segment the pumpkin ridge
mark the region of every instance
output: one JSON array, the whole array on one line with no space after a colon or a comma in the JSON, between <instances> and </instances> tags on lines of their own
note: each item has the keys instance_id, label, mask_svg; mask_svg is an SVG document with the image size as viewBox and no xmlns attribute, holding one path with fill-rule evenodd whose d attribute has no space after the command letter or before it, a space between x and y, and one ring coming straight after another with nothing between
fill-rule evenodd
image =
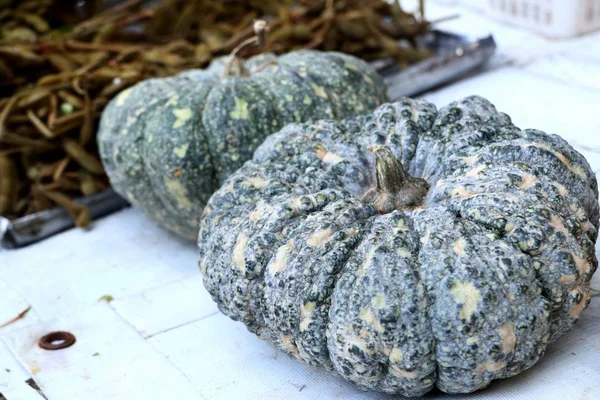
<instances>
[{"instance_id":1,"label":"pumpkin ridge","mask_svg":"<svg viewBox=\"0 0 600 400\"><path fill-rule=\"evenodd\" d=\"M211 145L210 134L209 128L205 122L204 114L209 110L211 110L214 105L209 106L209 101L213 92L217 89L218 85L214 84L209 90L205 98L204 107L202 111L200 120L203 127L204 136L204 140L208 143L207 147L211 162L213 172L212 176L212 180L217 182L215 185L215 191L219 188L221 184L218 171L219 166L217 161L218 157L217 150Z\"/></svg>"},{"instance_id":2,"label":"pumpkin ridge","mask_svg":"<svg viewBox=\"0 0 600 400\"><path fill-rule=\"evenodd\" d=\"M149 175L146 173L143 149L139 149L135 152L131 152L131 147L125 158L132 158L137 161L133 167L138 178L142 181L137 185L131 185L132 177L125 173L126 178L122 180L113 176L113 181L123 183L123 185L116 184L115 189L122 195L128 198L132 197L144 204L161 204L163 208L151 207L144 207L144 211L149 215L162 221L166 221L168 216L172 211L153 190L148 191L146 188L151 185ZM136 124L132 129L137 129L137 135L133 143L144 143L146 129L145 118L143 118L168 101L168 97L163 97L158 98L155 102L148 103L146 107L139 109L134 113ZM174 89L172 85L173 80L162 80L154 79L149 81L144 81L128 90L133 91L140 92L141 96L145 94L145 86L150 86L148 90L152 89L151 85L157 83L156 89L161 88L162 84L163 95L171 93ZM129 129L132 128L130 121L126 120L125 127L114 126L119 129L118 143L117 148L122 148L125 139L125 135L130 136ZM103 157L106 165L112 165L111 159ZM118 96L115 101L116 107L120 105ZM107 172L110 177L112 168L107 168ZM128 165L132 161L128 160L124 165ZM143 192L143 197L139 194ZM154 214L151 210L156 210ZM137 146L130 146L134 148Z\"/></svg>"},{"instance_id":3,"label":"pumpkin ridge","mask_svg":"<svg viewBox=\"0 0 600 400\"><path fill-rule=\"evenodd\" d=\"M441 161L445 155L447 147L453 142L487 124L492 124L498 127L511 126L510 118L496 110L494 106L486 100L477 96L470 96L461 100L453 102L438 111L429 131L422 136L416 151L415 175L430 181L435 181L438 169L442 163Z\"/></svg>"},{"instance_id":4,"label":"pumpkin ridge","mask_svg":"<svg viewBox=\"0 0 600 400\"><path fill-rule=\"evenodd\" d=\"M598 212L598 203L594 199L593 189L575 174L564 168L566 168L556 155L543 149L530 151L533 153L538 153L539 157L527 158L528 162L517 157L523 157L527 156L521 152L516 154L514 159L510 160L514 162L521 162L533 166L529 163L536 162L542 162L537 159L541 158L541 154L547 154L557 162L554 169L548 169L546 165L542 164L535 165L543 170L551 171L554 176L548 176L544 173L540 174L539 179L544 179L556 182L566 178L557 176L558 172L556 166L567 173L571 179L565 186L569 192L571 192L574 198L578 198L577 192L587 192L587 196L580 196L584 199L588 199L587 203L583 203L582 205L590 217L596 221ZM512 146L521 148L525 142L531 146L527 148L538 148L530 142L526 142L525 139L519 139L505 144L505 147ZM482 153L483 162L492 163L498 163L497 157L492 154ZM491 153L494 149L495 145L489 149Z\"/></svg>"},{"instance_id":5,"label":"pumpkin ridge","mask_svg":"<svg viewBox=\"0 0 600 400\"><path fill-rule=\"evenodd\" d=\"M535 178L535 186L524 188L525 192L535 196L537 200L556 212L560 212L562 216L568 220L578 218L576 215L584 210L578 199L569 194L569 202L560 193L560 189L556 181L548 179L538 168L515 162L510 162L494 168L494 179L486 183L480 183L480 174L488 171L487 164L482 164L483 169L465 179L464 173L468 171L465 167L456 169L449 175L443 176L439 179L431 197L432 201L438 203L451 201L454 196L463 197L467 196L480 195L484 192L488 195L505 193L512 195L518 190L524 176L531 176ZM588 231L590 240L595 240L594 231ZM468 166L473 171L479 167ZM575 204L575 211L569 205L570 204ZM497 234L502 234L502 230L497 230ZM586 217L585 222L590 222ZM555 196L550 199L550 195Z\"/></svg>"},{"instance_id":6,"label":"pumpkin ridge","mask_svg":"<svg viewBox=\"0 0 600 400\"><path fill-rule=\"evenodd\" d=\"M310 50L299 50L299 51L281 56L280 60L295 69L300 76L310 77L312 90L319 96L327 100L331 105L335 119L340 119L361 114L380 105L381 99L385 97L385 86L382 79L362 60L346 56L341 56L335 52L320 53ZM355 91L348 91L347 87L348 80L357 86Z\"/></svg>"},{"instance_id":7,"label":"pumpkin ridge","mask_svg":"<svg viewBox=\"0 0 600 400\"><path fill-rule=\"evenodd\" d=\"M477 167L487 167L487 164L477 164L476 156L486 148L493 145L507 142L511 140L521 138L521 132L518 128L513 126L509 127L506 126L501 128L487 127L480 128L473 131L466 132L462 135L456 138L445 151L445 160L436 175L435 181L449 180L458 177L463 177L466 173L470 173L476 178L481 171L474 170ZM509 165L517 163L505 163Z\"/></svg>"},{"instance_id":8,"label":"pumpkin ridge","mask_svg":"<svg viewBox=\"0 0 600 400\"><path fill-rule=\"evenodd\" d=\"M343 211L341 215L332 214L328 229L322 227L323 222L319 222L314 231L305 239L308 245L295 261L304 267L304 278L294 304L301 309L301 318L294 333L294 340L297 345L301 358L309 364L323 366L328 369L332 369L327 344L327 324L329 320L331 305L331 299L340 276L343 272L347 262L361 242L375 211L372 207L366 206L352 199L352 207ZM344 207L350 200L341 200L325 208L324 212L331 208ZM303 315L304 310L312 306L309 315ZM312 255L316 256L316 262L310 262ZM302 242L297 241L295 246L301 246ZM306 252L307 248L315 253Z\"/></svg>"},{"instance_id":9,"label":"pumpkin ridge","mask_svg":"<svg viewBox=\"0 0 600 400\"><path fill-rule=\"evenodd\" d=\"M139 145L144 156L144 164L149 183L149 189L160 199L169 221L165 222L169 229L185 236L197 234L197 228L189 229L187 224L181 224L178 217L183 208L193 215L197 215L199 206L196 201L203 203L207 201L210 193L216 189L214 166L207 166L206 157L214 165L206 143L206 134L201 117L193 112L196 107L204 102L210 90L199 91L194 87L186 87L190 82L182 80L175 82L176 93L171 96L148 116L144 117L143 137ZM215 80L212 74L205 74L202 90ZM187 141L185 135L189 132L198 137L197 140ZM201 175L203 179L200 185L193 182ZM198 221L194 221L196 226Z\"/></svg>"},{"instance_id":10,"label":"pumpkin ridge","mask_svg":"<svg viewBox=\"0 0 600 400\"><path fill-rule=\"evenodd\" d=\"M247 160L251 158L253 151L267 134L282 127L282 122L276 118L277 114L273 106L273 99L269 91L263 91L258 81L248 78L234 78L223 81L210 92L203 114L203 123L207 129L211 152L215 157L215 163L219 184L222 184L227 177Z\"/></svg>"},{"instance_id":11,"label":"pumpkin ridge","mask_svg":"<svg viewBox=\"0 0 600 400\"><path fill-rule=\"evenodd\" d=\"M145 155L146 151L145 143L147 143L147 131L145 122L144 122L142 131L141 136L139 142L143 145L140 149L141 157L141 164L144 168L140 168L141 174L145 174L147 178L146 181L150 191L155 196L153 196L166 212L167 215L172 214L174 210L171 205L164 201L162 197L158 193L154 180L150 178L149 170ZM167 101L164 101L165 104Z\"/></svg>"},{"instance_id":12,"label":"pumpkin ridge","mask_svg":"<svg viewBox=\"0 0 600 400\"><path fill-rule=\"evenodd\" d=\"M364 388L373 388L390 393L400 392L411 396L423 394L433 386L435 373L432 332L427 318L426 295L419 276L414 274L413 266L416 262L418 243L415 232L410 230L411 213L406 211L395 211L389 214L370 217L371 223L361 244L348 261L334 290L330 312L330 323L328 329L328 346L331 358L337 371L343 376ZM395 252L401 252L405 258L393 260ZM395 227L391 233L386 230Z\"/></svg>"},{"instance_id":13,"label":"pumpkin ridge","mask_svg":"<svg viewBox=\"0 0 600 400\"><path fill-rule=\"evenodd\" d=\"M111 112L123 111L121 112L126 113L123 108L129 107L125 100L132 96L140 95L143 90L139 89L143 86L148 86L148 90L166 91L168 85L163 81L159 81L155 79L149 79L130 88L120 93L113 101L114 105L107 106L108 111L104 117L100 121L101 128L99 132L99 136L104 137L109 136L118 143L116 144L108 141L99 143L101 148L120 148L124 134L129 134L128 130L130 123L125 127L119 124L115 124L109 125L108 119L118 119L125 124L129 121L122 115L113 116ZM116 163L123 163L121 152L107 151L101 153L102 161L107 167L107 173L111 173L112 168L109 167ZM115 189L124 194L126 185L124 184L127 174L119 172L113 178ZM145 113L148 109L138 109L135 113L139 115L141 113ZM156 104L151 102L148 105L152 106Z\"/></svg>"},{"instance_id":14,"label":"pumpkin ridge","mask_svg":"<svg viewBox=\"0 0 600 400\"><path fill-rule=\"evenodd\" d=\"M335 199L304 218L289 234L294 240L279 248L269 261L265 273L265 288L263 300L266 325L280 329L271 331L272 341L291 355L303 359L313 365L328 367L327 353L322 353L323 345L311 344L313 338L306 338L301 331L313 323L317 324L320 320L311 318L328 314L320 307L327 304L327 290L323 285L330 287L335 284L335 274L327 274L321 278L320 265L333 265L324 261L328 259L343 268L345 257L351 253L359 239L352 240L355 234L360 237L360 230L356 231L355 227L360 224L361 214L357 215L358 221L350 220L339 226L332 211L340 205L340 200ZM325 218L331 224L329 229L322 228L321 218ZM310 252L318 255L318 263L310 262ZM296 250L305 242L308 246L302 253ZM303 308L306 307L306 321L303 322L301 317ZM279 295L280 285L288 288ZM285 258L279 256L285 248ZM350 233L350 241L343 231ZM332 277L334 281L329 283L327 277ZM361 204L360 207L365 210L370 209ZM341 235L345 238L335 239Z\"/></svg>"},{"instance_id":15,"label":"pumpkin ridge","mask_svg":"<svg viewBox=\"0 0 600 400\"><path fill-rule=\"evenodd\" d=\"M323 201L333 201L337 196L334 191L327 191L324 197L312 195L307 195L302 198L312 197L314 201L313 205L308 208L300 208L296 209L295 206L291 208L279 203L273 203L273 206L277 207L283 212L287 213L288 217L285 221L279 221L279 217L274 220L277 228L272 230L277 232L280 228L289 229L295 229L295 225L299 223L298 221L292 222L293 220L288 218L304 220L307 216L316 211L324 206ZM256 228L251 227L255 233L249 235L242 248L245 252L240 254L248 254L252 255L260 249L266 250L266 258L261 256L262 266L248 264L254 257L249 258L245 255L241 259L244 266L251 267L253 271L257 271L256 279L249 280L243 279L237 279L240 288L245 285L245 288L242 289L242 293L250 293L254 288L253 286L260 283L269 259L272 259L272 249L264 244L260 245L252 250L245 251L252 245L254 239L258 238L260 235L260 228L257 232ZM218 286L208 285L209 291L215 296L215 290L221 293L218 297L227 304L229 309L226 313L236 319L242 319L242 321L248 324L250 329L254 331L253 327L254 325L252 316L248 315L249 319L245 319L246 311L242 311L246 307L245 302L239 303L239 312L238 309L237 301L228 301L229 296L227 295L228 291L223 291L216 288ZM225 261L227 263L223 265L225 273L230 270L237 273L238 267L229 261ZM241 225L235 228L234 232L239 232L236 236L243 234L245 228ZM289 233L289 231L278 240L284 243L285 242L285 238ZM255 301L260 301L260 296L253 295ZM250 211L255 208L250 205L246 209ZM217 246L223 248L222 244L218 243L219 239L217 239ZM208 243L203 246L205 248L212 245ZM236 296L237 291L233 290L231 293ZM265 333L258 333L264 337ZM232 244L226 246L233 246L233 242ZM237 213L233 210L233 214ZM207 210L210 211L210 206ZM312 212L310 207L313 207ZM259 315L256 316L258 319Z\"/></svg>"},{"instance_id":16,"label":"pumpkin ridge","mask_svg":"<svg viewBox=\"0 0 600 400\"><path fill-rule=\"evenodd\" d=\"M225 301L228 306L228 310L227 314L241 321L247 325L250 331L256 332L255 326L262 314L254 315L249 312L250 306L250 301L259 299L250 296L254 291L254 286L262 276L264 270L264 266L251 269L259 276L251 279L247 277L248 260L246 256L247 250L254 242L259 240L261 227L256 235L249 236L247 233L247 226L240 224L232 229L236 234L235 248L233 246L233 260L227 259L223 268L226 272L230 272L230 276L228 280L236 283L236 290L232 290L230 297L223 290L219 290L221 301ZM231 265L229 269L227 264ZM265 223L269 222L265 219Z\"/></svg>"},{"instance_id":17,"label":"pumpkin ridge","mask_svg":"<svg viewBox=\"0 0 600 400\"><path fill-rule=\"evenodd\" d=\"M328 100L316 94L313 88L312 75L302 76L292 63L287 59L281 57L278 61L276 66L266 68L250 79L261 80L265 87L275 99L277 95L282 98L283 102L278 105L279 110L288 114L284 119L290 122L309 122L301 116L307 115L311 115L310 120L328 119L335 118L331 104ZM281 72L282 78L275 80L273 75ZM281 87L274 87L275 82ZM266 86L273 83L273 86Z\"/></svg>"},{"instance_id":18,"label":"pumpkin ridge","mask_svg":"<svg viewBox=\"0 0 600 400\"><path fill-rule=\"evenodd\" d=\"M419 237L419 239L416 243L416 256L413 263L409 263L414 275L423 289L424 295L424 299L426 302L424 309L425 319L427 322L428 331L431 336L431 348L430 359L434 366L429 375L433 381L431 387L436 383L439 372L438 371L438 365L436 357L436 351L437 341L435 337L432 322L430 308L433 300L430 291L425 282L423 275L423 268L421 262L421 253L423 248L423 244L421 239L422 235L418 230L416 220L420 214L420 210L414 210L411 214L411 225ZM425 357L429 355L429 353L422 355Z\"/></svg>"},{"instance_id":19,"label":"pumpkin ridge","mask_svg":"<svg viewBox=\"0 0 600 400\"><path fill-rule=\"evenodd\" d=\"M515 337L513 346L515 350L510 358L506 360L506 366L498 372L494 379L509 377L516 374L522 370L527 368L535 363L545 354L545 350L551 338L547 338L527 349L520 351L521 355L529 357L528 360L521 359L514 361L517 354L517 349L525 342L514 333L512 333ZM535 288L537 288L537 300L543 310L541 315L546 315L544 311L548 311L547 321L549 325L548 330L551 331L551 321L553 317L553 313L548 305L553 301L544 294L544 282L536 269L532 266L536 261L535 257L523 251L513 244L509 248L518 254L522 255L525 260L529 260L532 264L527 268L533 271L535 276L531 277L530 287L532 292L536 292ZM513 328L518 324L514 322L522 313L512 311L511 316ZM501 287L502 291L509 300L514 293L507 292L505 287ZM495 231L486 226L482 226L482 229L496 235ZM503 280L499 270L497 268L495 271L499 280ZM523 308L529 309L531 304L524 304ZM525 368L516 362L525 363ZM475 224L480 225L479 221L473 221ZM505 277L506 281L513 278ZM500 234L499 239L504 238ZM500 336L503 341L502 332ZM504 258L500 260L504 263ZM504 328L502 326L499 331Z\"/></svg>"},{"instance_id":20,"label":"pumpkin ridge","mask_svg":"<svg viewBox=\"0 0 600 400\"><path fill-rule=\"evenodd\" d=\"M255 275L252 279L248 277L245 282L245 288L240 290L239 296L241 297L243 293L247 293L242 302L247 309L252 311L252 303L256 303L255 305L256 309L255 313L246 312L241 310L239 311L245 317L241 321L245 323L250 331L255 332L261 336L266 334L259 329L264 320L264 316L260 309L262 302L262 295L260 292L260 286L263 282L267 261L270 257L267 255L262 263L255 265ZM243 266L247 269L248 261L245 256L248 252L248 248L257 251L261 248L263 240L264 231L270 227L267 220L273 215L271 211L266 217L267 219L263 219L264 223L257 227L255 226L256 231L250 236L246 236L241 228L238 237L238 242L236 242L236 252L240 237L246 237L245 248L241 254L243 258L234 260L239 267ZM288 225L293 225L297 222L290 219ZM233 254L237 257L237 253ZM255 258L263 258L259 256Z\"/></svg>"},{"instance_id":21,"label":"pumpkin ridge","mask_svg":"<svg viewBox=\"0 0 600 400\"><path fill-rule=\"evenodd\" d=\"M421 253L423 250L423 242L420 238L417 243L417 252L414 263L410 264L415 275L418 279L419 283L422 285L424 293L424 298L426 301L426 305L424 309L425 316L431 337L431 362L433 363L434 367L430 375L433 380L433 385L435 385L439 375L437 358L436 353L437 341L434 333L430 308L433 303L433 298L429 288L427 286L423 275L423 267L421 263ZM421 238L421 234L416 227L417 225L416 220L421 212L417 211L413 213L413 220L412 224L419 236Z\"/></svg>"},{"instance_id":22,"label":"pumpkin ridge","mask_svg":"<svg viewBox=\"0 0 600 400\"><path fill-rule=\"evenodd\" d=\"M453 156L444 165L445 174L444 172L438 178L443 178L438 180L438 185L442 180L446 181L443 183L454 181L456 176L461 177L466 170L465 168L474 168L473 171L477 165L484 169L489 165L485 163L480 163L474 160L470 161L468 166L461 161L461 157ZM553 179L549 179L539 166L531 166L515 161L503 162L503 165L519 167L518 168L527 174L532 174L535 178L534 183L539 182L536 186L548 184L556 186L557 182ZM565 142L561 139L561 145L569 147L566 152L571 154L571 156L576 158L579 157L583 161L578 161L585 166L588 163L580 156L582 155L577 156L576 152ZM489 142L484 146L480 147L477 154L482 153L485 149L494 144ZM449 171L447 170L447 166L452 163L451 159L457 159L457 164ZM561 213L562 212L564 216L565 210L571 215L575 212L568 207L562 207ZM571 198L571 202L578 204L580 208L581 206L580 202L577 196ZM502 145L510 143L510 140L503 140L499 142L497 140L495 144ZM592 210L597 209L597 202L592 200ZM594 187L596 181L594 177L591 181L590 187ZM590 220L595 222L594 213L592 211ZM595 240L593 231L590 233L592 240ZM520 135L516 138L511 139L522 139L523 135ZM585 167L584 170L589 172L589 168ZM542 134L537 131L535 131L538 136ZM549 205L557 211L553 204ZM566 188L561 189L566 191ZM543 192L546 193L547 189ZM597 222L593 225L596 226Z\"/></svg>"},{"instance_id":23,"label":"pumpkin ridge","mask_svg":"<svg viewBox=\"0 0 600 400\"><path fill-rule=\"evenodd\" d=\"M330 69L337 69L338 66L328 57L321 57L313 52L305 50L300 50L301 54L283 55L280 60L290 66L295 70L297 74L301 76L305 75L305 79L309 80L309 85L313 93L322 98L330 105L330 109L332 113L333 119L339 120L344 114L339 103L338 91L332 86L332 83L327 81L321 73ZM308 63L301 59L300 56L311 57L311 68L309 68ZM342 72L339 70L336 72L331 72L332 76L341 76ZM297 59L302 62L299 64L293 63ZM320 63L321 67L313 68Z\"/></svg>"},{"instance_id":24,"label":"pumpkin ridge","mask_svg":"<svg viewBox=\"0 0 600 400\"><path fill-rule=\"evenodd\" d=\"M543 256L551 250L545 249L541 255L531 254L530 252L519 249L518 242L512 239L510 235L503 237L511 243L513 247L521 252L535 261L542 257L546 265L553 265L554 263L547 256ZM551 275L545 277L536 270L536 276L546 291L549 283L553 286L556 286L558 279ZM563 297L567 291L566 286L564 289L553 289L553 292L560 290L561 295L556 294L549 297L549 301L559 307L564 303ZM587 254L582 249L579 241L574 235L573 239L573 243L569 245L569 248L579 254ZM489 230L489 226L476 219L469 219L475 223L482 226ZM561 320L560 314L554 314L553 312L552 318L556 320ZM593 266L593 262L588 258L593 256L588 252L586 258ZM467 206L462 206L468 210L473 208L472 203ZM558 248L560 251L562 242L559 242ZM494 234L498 235L498 230L493 230ZM563 272L565 274L569 276L570 272Z\"/></svg>"},{"instance_id":25,"label":"pumpkin ridge","mask_svg":"<svg viewBox=\"0 0 600 400\"><path fill-rule=\"evenodd\" d=\"M209 98L217 96L212 94L218 87L217 83L209 89L205 99L205 106L203 109L201 120L204 128L204 139L210 143L208 128L204 121L205 119L204 114L209 111L218 106L215 104L209 106L207 103ZM208 150L213 168L214 173L213 179L218 180L218 166L216 161L218 154L216 149L209 145ZM226 61L227 57L223 56L213 61L209 67L209 70L214 68L218 75L225 67L227 63ZM258 58L267 58L271 57L271 53L265 53L248 58L245 63L245 66L250 67ZM228 76L226 77L219 77L218 80L223 81L232 78L237 78L237 76ZM215 191L220 186L216 183ZM218 64L221 68L217 67Z\"/></svg>"},{"instance_id":26,"label":"pumpkin ridge","mask_svg":"<svg viewBox=\"0 0 600 400\"><path fill-rule=\"evenodd\" d=\"M341 67L344 76L352 76L348 79L352 82L360 80L367 82L363 85L359 85L357 92L350 92L340 97L342 107L347 109L337 118L340 119L349 114L361 114L368 109L374 109L382 104L380 99L385 98L386 94L386 90L385 85L375 84L383 81L381 76L374 70L367 67L367 63L363 60L359 58L353 57L341 52L332 51L327 53L325 57L330 59L333 63L337 64ZM361 99L372 99L373 101L367 108L363 103ZM338 94L337 90L333 90L332 96Z\"/></svg>"},{"instance_id":27,"label":"pumpkin ridge","mask_svg":"<svg viewBox=\"0 0 600 400\"><path fill-rule=\"evenodd\" d=\"M407 396L423 395L434 385L438 375L438 365L435 351L437 344L432 325L429 306L432 301L429 290L426 285L421 274L422 268L420 261L420 254L422 250L422 245L421 240L415 240L415 255L411 262L407 263L420 288L421 286L423 291L422 300L417 304L422 309L424 314L425 324L428 329L427 331L431 337L430 352L426 352L422 355L419 363L419 367L423 368L422 363L429 364L429 369L425 368L426 375L420 378L422 387L416 390L406 391ZM409 212L410 227L415 228L415 215L418 215L420 211L413 210ZM394 350L398 350L394 346L388 358L389 361L394 362Z\"/></svg>"},{"instance_id":28,"label":"pumpkin ridge","mask_svg":"<svg viewBox=\"0 0 600 400\"><path fill-rule=\"evenodd\" d=\"M264 286L262 292L256 293L260 288L256 285L266 285L265 278L270 264L276 262L278 251L281 247L286 246L287 241L287 237L294 235L301 224L312 214L319 212L318 208L305 213L293 213L286 221L285 227L278 219L273 223L278 225L278 228L273 228L273 224L269 225L269 222L261 218L265 223L260 225L256 234L249 238L249 245L254 240L258 241L265 232L276 230L278 232L286 228L290 231L278 241L281 244L275 248L274 246L270 247L259 269L259 274L256 279L251 280L248 284L248 292L253 293L253 299L259 303L258 315L254 317L264 323L267 319L264 314L264 310L261 310L260 307L265 307ZM269 334L268 329L266 329L259 334L265 336ZM272 339L274 343L278 343L275 335ZM293 341L287 345L293 347ZM289 352L289 348L280 347ZM259 243L257 250L262 249Z\"/></svg>"},{"instance_id":29,"label":"pumpkin ridge","mask_svg":"<svg viewBox=\"0 0 600 400\"><path fill-rule=\"evenodd\" d=\"M301 318L296 326L292 326L292 333L293 337L291 343L296 349L299 358L306 362L310 365L322 367L328 369L332 368L329 357L329 353L326 344L326 326L319 324L320 320L315 321L315 310L321 316L328 316L330 307L330 298L332 293L323 298L319 297L319 301L304 301L300 298L294 299L301 304L293 304L300 308ZM350 246L345 248L345 253L343 257L339 262L342 265L339 272L335 272L325 275L333 280L330 287L331 293L335 290L335 285L344 268L345 263L360 242L360 238L350 242ZM311 333L311 336L316 336L321 339L323 343L310 343L314 338L304 336L303 331ZM327 254L332 252L333 249L329 249L326 253L320 255L319 260L323 262L327 261ZM297 262L301 254L297 254L289 263ZM356 226L351 226L347 230L354 230ZM308 288L303 288L302 292L306 292ZM323 323L328 322L323 317ZM304 297L311 297L304 293ZM304 313L310 314L304 317ZM318 331L313 335L312 333Z\"/></svg>"},{"instance_id":30,"label":"pumpkin ridge","mask_svg":"<svg viewBox=\"0 0 600 400\"><path fill-rule=\"evenodd\" d=\"M416 100L404 98L394 103L382 105L375 110L372 116L365 121L363 129L370 134L366 137L370 140L363 144L365 148L374 142L378 144L385 144L395 153L396 157L408 171L411 176L419 177L414 168L414 161L421 137L424 131L428 130L435 119L437 111L433 105L423 100Z\"/></svg>"},{"instance_id":31,"label":"pumpkin ridge","mask_svg":"<svg viewBox=\"0 0 600 400\"><path fill-rule=\"evenodd\" d=\"M563 138L555 134L545 134L544 132L534 129L525 129L522 131L526 138L538 138L547 143L552 150L559 152L563 152L568 159L576 159L577 163L581 164L584 175L590 188L597 194L598 186L596 177L588 161L579 153Z\"/></svg>"},{"instance_id":32,"label":"pumpkin ridge","mask_svg":"<svg viewBox=\"0 0 600 400\"><path fill-rule=\"evenodd\" d=\"M527 315L512 311L516 306L502 295L506 288L495 279L496 274L490 271L499 269L487 259L495 252L500 257L515 257L501 254L515 254L514 250L495 239L487 238L487 228L478 228L455 212L448 215L446 224L429 233L429 239L425 242L420 254L421 270L426 274L423 278L429 293L435 293L431 302L432 318L432 327L436 340L436 358L439 372L437 384L442 390L449 392L468 392L485 387L491 380L503 377L515 354L509 346L506 354L502 351L504 340L497 332L501 332L503 324L516 324L518 319ZM440 219L434 209L428 209L434 215L428 216L426 211L420 214L422 226L426 226L430 218ZM430 267L441 264L447 265L436 274L430 275ZM477 248L485 248L488 252L493 251L485 259L479 257ZM459 316L453 314L453 304L458 304L461 310ZM438 239L439 235L449 236L443 242ZM544 312L543 303L539 303L539 313ZM468 231L472 234L464 237L461 231ZM525 311L532 306L527 299ZM441 229L459 233L442 233ZM529 270L528 281L534 278ZM486 266L475 269L478 263ZM483 308L492 312L483 314ZM522 255L517 254L520 259L525 260ZM544 330L544 324L538 328ZM499 248L495 243L502 244Z\"/></svg>"}]
</instances>

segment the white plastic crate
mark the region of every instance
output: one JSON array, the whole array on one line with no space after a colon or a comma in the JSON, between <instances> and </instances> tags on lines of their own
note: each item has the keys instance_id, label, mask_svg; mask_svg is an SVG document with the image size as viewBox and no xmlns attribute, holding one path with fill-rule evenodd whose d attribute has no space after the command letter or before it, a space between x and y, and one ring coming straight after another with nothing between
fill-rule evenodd
<instances>
[{"instance_id":1,"label":"white plastic crate","mask_svg":"<svg viewBox=\"0 0 600 400\"><path fill-rule=\"evenodd\" d=\"M468 7L470 7L476 10L485 10L486 6L485 0L459 0L458 4L464 5Z\"/></svg>"},{"instance_id":2,"label":"white plastic crate","mask_svg":"<svg viewBox=\"0 0 600 400\"><path fill-rule=\"evenodd\" d=\"M575 36L590 32L600 28L600 0L487 0L486 13L491 17L532 30L552 38L563 38Z\"/></svg>"},{"instance_id":3,"label":"white plastic crate","mask_svg":"<svg viewBox=\"0 0 600 400\"><path fill-rule=\"evenodd\" d=\"M486 7L486 0L432 0L432 2L448 6L452 5L455 6L460 6L464 5L471 8L479 11L483 11Z\"/></svg>"}]
</instances>

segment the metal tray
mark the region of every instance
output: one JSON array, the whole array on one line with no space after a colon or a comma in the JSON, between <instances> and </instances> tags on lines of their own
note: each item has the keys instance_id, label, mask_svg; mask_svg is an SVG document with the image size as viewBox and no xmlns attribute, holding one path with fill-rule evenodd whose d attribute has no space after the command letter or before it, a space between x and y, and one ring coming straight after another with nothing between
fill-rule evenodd
<instances>
[{"instance_id":1,"label":"metal tray","mask_svg":"<svg viewBox=\"0 0 600 400\"><path fill-rule=\"evenodd\" d=\"M388 86L388 96L392 101L407 96L414 96L460 78L485 64L491 57L495 51L496 47L495 41L491 35L478 39L474 39L444 31L434 30L418 43L433 50L433 56L402 70L393 60L382 60L371 63L384 78L385 82Z\"/></svg>"},{"instance_id":2,"label":"metal tray","mask_svg":"<svg viewBox=\"0 0 600 400\"><path fill-rule=\"evenodd\" d=\"M35 213L12 221L0 216L0 248L17 248L26 246L68 229L74 227L74 221L64 208L55 208ZM111 189L107 189L97 194L80 199L74 200L77 203L87 205L90 211L92 219L97 219L124 207L128 206L128 202L119 196Z\"/></svg>"},{"instance_id":3,"label":"metal tray","mask_svg":"<svg viewBox=\"0 0 600 400\"><path fill-rule=\"evenodd\" d=\"M402 70L393 60L379 60L371 63L381 75L388 86L388 96L393 101L405 96L413 96L460 78L484 64L494 53L496 45L492 36L476 39L438 30L434 30L420 41L420 45L432 49L435 55ZM57 208L44 211L11 221L0 217L0 248L16 248L26 246L73 227L73 220L63 208ZM77 200L81 204L88 205L93 219L99 218L126 206L129 204L110 189L96 195Z\"/></svg>"}]
</instances>

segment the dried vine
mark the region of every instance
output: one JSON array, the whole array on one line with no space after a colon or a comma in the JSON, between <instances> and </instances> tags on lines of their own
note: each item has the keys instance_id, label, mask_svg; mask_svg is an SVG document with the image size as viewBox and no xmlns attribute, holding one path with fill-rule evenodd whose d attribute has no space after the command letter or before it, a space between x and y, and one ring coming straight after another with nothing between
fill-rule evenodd
<instances>
[{"instance_id":1,"label":"dried vine","mask_svg":"<svg viewBox=\"0 0 600 400\"><path fill-rule=\"evenodd\" d=\"M107 102L119 91L148 77L172 75L185 69L205 67L213 58L231 53L237 45L253 37L253 21L261 17L268 22L270 28L261 47L247 46L239 51L244 58L261 50L280 53L301 48L343 51L367 59L393 58L401 64L406 65L428 57L429 51L417 47L416 38L428 32L431 24L424 19L424 4L414 14L403 10L398 1L390 3L384 0L289 0L283 1L227 0L221 1L197 0L166 0L155 2L128 0L107 8L116 1L0 0L0 168L0 215L15 218L59 205L67 208L80 227L89 223L89 210L72 202L73 198L94 194L109 186L97 153L95 135L98 118Z\"/></svg>"}]
</instances>

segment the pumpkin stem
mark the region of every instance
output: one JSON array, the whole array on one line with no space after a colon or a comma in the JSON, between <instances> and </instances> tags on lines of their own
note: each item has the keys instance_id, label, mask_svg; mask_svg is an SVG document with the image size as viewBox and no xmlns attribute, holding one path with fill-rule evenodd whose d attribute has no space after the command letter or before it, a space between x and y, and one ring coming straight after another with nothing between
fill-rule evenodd
<instances>
[{"instance_id":1,"label":"pumpkin stem","mask_svg":"<svg viewBox=\"0 0 600 400\"><path fill-rule=\"evenodd\" d=\"M236 62L239 66L242 75L245 75L242 63L238 56L241 51L249 47L257 47L261 48L265 46L268 30L269 32L269 27L266 21L259 19L254 22L253 29L256 36L247 39L234 48L231 53L230 57L225 66L224 75L226 77L230 76L233 63Z\"/></svg>"},{"instance_id":2,"label":"pumpkin stem","mask_svg":"<svg viewBox=\"0 0 600 400\"><path fill-rule=\"evenodd\" d=\"M386 145L368 146L368 150L375 154L376 160L376 181L375 186L368 191L362 198L363 201L374 204L380 212L385 213L393 212L393 210L407 206L418 206L422 204L429 188L429 184L424 179L411 177L400 162L396 158L391 150Z\"/></svg>"}]
</instances>

